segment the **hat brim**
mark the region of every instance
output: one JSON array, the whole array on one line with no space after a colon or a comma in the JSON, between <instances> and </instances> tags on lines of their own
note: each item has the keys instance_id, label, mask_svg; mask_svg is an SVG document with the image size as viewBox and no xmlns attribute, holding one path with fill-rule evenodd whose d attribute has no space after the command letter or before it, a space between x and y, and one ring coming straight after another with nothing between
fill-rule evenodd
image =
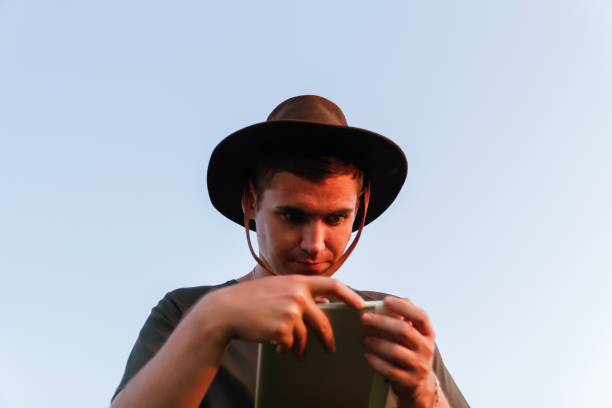
<instances>
[{"instance_id":1,"label":"hat brim","mask_svg":"<svg viewBox=\"0 0 612 408\"><path fill-rule=\"evenodd\" d=\"M367 225L383 213L391 204L398 194L406 178L408 165L404 153L394 142L379 134L360 128L299 121L272 121L255 124L234 132L219 143L213 151L208 165L207 178L208 191L213 206L225 216L239 225L243 225L243 214L241 200L243 189L257 164L259 157L272 150L299 151L315 152L345 159L363 171L367 180L371 183L370 201L365 223ZM361 207L353 226L353 231L358 230L362 209Z\"/></svg>"}]
</instances>

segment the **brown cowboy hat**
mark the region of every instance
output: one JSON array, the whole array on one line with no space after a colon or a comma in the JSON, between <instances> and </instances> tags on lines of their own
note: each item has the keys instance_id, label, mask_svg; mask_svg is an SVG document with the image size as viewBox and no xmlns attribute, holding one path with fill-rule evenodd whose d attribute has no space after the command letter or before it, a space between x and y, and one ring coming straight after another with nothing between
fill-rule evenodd
<instances>
[{"instance_id":1,"label":"brown cowboy hat","mask_svg":"<svg viewBox=\"0 0 612 408\"><path fill-rule=\"evenodd\" d=\"M322 97L311 95L304 95L291 98L278 105L268 117L267 121L248 126L229 135L218 144L213 151L208 165L207 182L210 199L214 207L230 220L242 225L244 218L241 203L241 199L244 187L252 176L258 160L271 151L280 152L284 151L291 152L301 151L341 158L351 163L364 172L365 180L369 181L371 186L370 201L366 216L365 225L374 220L388 208L400 191L407 174L407 161L403 152L395 143L383 136L367 130L348 126L343 112L332 102ZM353 226L354 231L359 228L362 207Z\"/></svg>"}]
</instances>

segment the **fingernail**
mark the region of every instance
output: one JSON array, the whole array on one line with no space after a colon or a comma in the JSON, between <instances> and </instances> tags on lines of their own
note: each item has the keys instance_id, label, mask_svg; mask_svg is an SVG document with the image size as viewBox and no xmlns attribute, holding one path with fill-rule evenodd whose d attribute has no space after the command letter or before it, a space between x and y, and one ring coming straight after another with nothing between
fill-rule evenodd
<instances>
[{"instance_id":1,"label":"fingernail","mask_svg":"<svg viewBox=\"0 0 612 408\"><path fill-rule=\"evenodd\" d=\"M372 320L372 316L371 313L366 313L362 314L361 318L363 322L370 322Z\"/></svg>"}]
</instances>

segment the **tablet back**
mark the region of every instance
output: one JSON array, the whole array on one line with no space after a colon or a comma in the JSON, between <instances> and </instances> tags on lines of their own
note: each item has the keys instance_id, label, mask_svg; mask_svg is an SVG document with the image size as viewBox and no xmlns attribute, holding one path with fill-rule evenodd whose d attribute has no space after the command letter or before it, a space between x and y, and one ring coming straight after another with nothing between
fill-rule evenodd
<instances>
[{"instance_id":1,"label":"tablet back","mask_svg":"<svg viewBox=\"0 0 612 408\"><path fill-rule=\"evenodd\" d=\"M260 343L259 348L255 408L288 407L296 408L305 407L329 408L335 407L374 408L384 407L387 397L388 385L381 376L372 370L362 355L365 350L362 344L364 328L360 321L360 314L365 310L381 312L382 308L382 301L367 302L364 310L358 310L339 303L319 305L328 315L333 329L337 347L337 352L331 354L326 351L317 336L309 330L305 359L299 362L291 351L284 354L277 354L273 345Z\"/></svg>"}]
</instances>

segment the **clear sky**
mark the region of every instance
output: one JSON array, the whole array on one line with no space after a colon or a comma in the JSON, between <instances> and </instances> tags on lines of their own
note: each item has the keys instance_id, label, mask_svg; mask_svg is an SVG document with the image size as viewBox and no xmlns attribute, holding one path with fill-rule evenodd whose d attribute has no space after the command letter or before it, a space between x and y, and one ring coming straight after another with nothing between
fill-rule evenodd
<instances>
[{"instance_id":1,"label":"clear sky","mask_svg":"<svg viewBox=\"0 0 612 408\"><path fill-rule=\"evenodd\" d=\"M612 360L612 180L612 3L608 1L483 0L418 2L310 1L207 2L201 1L0 1L0 306L5 317L0 336L0 407L106 407L122 374L126 358L149 311L166 292L178 287L220 283L248 272L253 266L241 229L214 211L203 184L210 152L223 137L244 126L263 120L280 101L297 94L314 93L338 102L352 125L374 130L395 140L408 156L409 172L405 187L390 210L366 229L356 251L335 277L356 288L382 291L408 297L430 314L445 362L473 407L612 406L609 383Z\"/></svg>"}]
</instances>

